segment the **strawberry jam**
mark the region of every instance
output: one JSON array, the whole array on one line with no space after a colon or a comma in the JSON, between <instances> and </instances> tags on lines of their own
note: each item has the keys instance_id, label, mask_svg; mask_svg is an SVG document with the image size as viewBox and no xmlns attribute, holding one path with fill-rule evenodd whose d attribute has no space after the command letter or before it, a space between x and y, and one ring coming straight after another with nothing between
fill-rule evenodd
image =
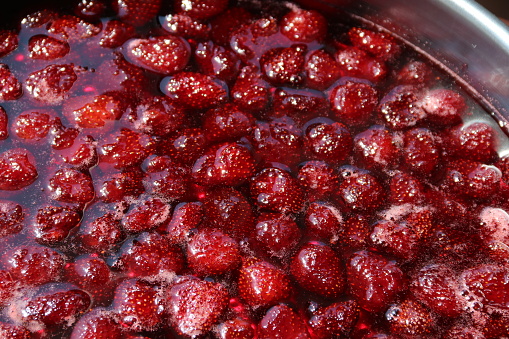
<instances>
[{"instance_id":1,"label":"strawberry jam","mask_svg":"<svg viewBox=\"0 0 509 339\"><path fill-rule=\"evenodd\" d=\"M79 0L67 11L40 10L22 18L17 29L0 29L0 241L0 338L147 338L288 339L463 338L492 339L509 337L509 164L507 137L478 105L454 80L392 35L372 27L326 19L321 13L284 2L208 0Z\"/></svg>"}]
</instances>

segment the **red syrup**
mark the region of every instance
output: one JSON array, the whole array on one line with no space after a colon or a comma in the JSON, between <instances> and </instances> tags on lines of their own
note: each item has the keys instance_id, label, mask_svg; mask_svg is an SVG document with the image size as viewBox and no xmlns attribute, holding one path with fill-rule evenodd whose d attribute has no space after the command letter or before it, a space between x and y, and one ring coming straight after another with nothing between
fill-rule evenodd
<instances>
[{"instance_id":1,"label":"red syrup","mask_svg":"<svg viewBox=\"0 0 509 339\"><path fill-rule=\"evenodd\" d=\"M206 0L174 1L171 7L159 0L85 1L78 1L70 13L41 10L22 19L19 31L0 30L0 241L0 338L193 338L242 339L255 338L314 339L343 338L501 338L509 336L509 162L507 137L483 110L452 78L423 56L385 32L348 22L328 22L320 13L277 2Z\"/></svg>"}]
</instances>

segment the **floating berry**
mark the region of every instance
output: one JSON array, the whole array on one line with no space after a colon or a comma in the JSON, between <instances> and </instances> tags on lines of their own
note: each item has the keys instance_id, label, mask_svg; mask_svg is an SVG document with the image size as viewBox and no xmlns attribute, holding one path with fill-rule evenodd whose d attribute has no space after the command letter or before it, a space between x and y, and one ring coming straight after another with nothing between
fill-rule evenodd
<instances>
[{"instance_id":1,"label":"floating berry","mask_svg":"<svg viewBox=\"0 0 509 339\"><path fill-rule=\"evenodd\" d=\"M355 253L349 260L347 264L347 270L348 284L351 292L361 307L370 312L376 312L384 310L388 308L390 303L395 300L397 294L405 288L405 278L404 274L394 261L390 261L380 255L366 251L360 251Z\"/></svg>"},{"instance_id":2,"label":"floating berry","mask_svg":"<svg viewBox=\"0 0 509 339\"><path fill-rule=\"evenodd\" d=\"M121 326L135 331L152 330L160 327L164 310L162 293L145 281L136 279L124 280L116 289L112 305L112 310L115 317Z\"/></svg>"},{"instance_id":3,"label":"floating berry","mask_svg":"<svg viewBox=\"0 0 509 339\"><path fill-rule=\"evenodd\" d=\"M192 109L208 109L223 103L227 100L228 96L227 86L223 81L200 73L190 72L180 72L162 82L162 91L168 96L176 101L177 103Z\"/></svg>"},{"instance_id":4,"label":"floating berry","mask_svg":"<svg viewBox=\"0 0 509 339\"><path fill-rule=\"evenodd\" d=\"M69 93L78 77L72 64L66 64L60 65L52 64L43 69L30 74L25 82L25 87L29 95L35 100L47 105L59 105L66 99L69 97Z\"/></svg>"},{"instance_id":5,"label":"floating berry","mask_svg":"<svg viewBox=\"0 0 509 339\"><path fill-rule=\"evenodd\" d=\"M54 60L65 56L70 52L70 47L68 43L48 36L42 35L35 35L30 38L28 45L29 53L29 57L33 59L50 60Z\"/></svg>"},{"instance_id":6,"label":"floating berry","mask_svg":"<svg viewBox=\"0 0 509 339\"><path fill-rule=\"evenodd\" d=\"M195 273L206 276L206 275L223 274L233 270L240 264L241 254L238 242L221 231L215 230L202 230L193 235L187 246L187 261Z\"/></svg>"},{"instance_id":7,"label":"floating berry","mask_svg":"<svg viewBox=\"0 0 509 339\"><path fill-rule=\"evenodd\" d=\"M161 0L116 0L112 2L113 8L116 12L119 18L123 21L134 26L142 26L151 21L156 15L159 12L162 2Z\"/></svg>"},{"instance_id":8,"label":"floating berry","mask_svg":"<svg viewBox=\"0 0 509 339\"><path fill-rule=\"evenodd\" d=\"M341 260L332 248L322 243L314 242L310 242L301 247L298 253L294 257L290 265L290 271L292 275L303 288L310 291L327 298L336 298L342 294L346 286L345 271L341 264Z\"/></svg>"},{"instance_id":9,"label":"floating berry","mask_svg":"<svg viewBox=\"0 0 509 339\"><path fill-rule=\"evenodd\" d=\"M221 185L236 186L248 181L255 171L255 162L249 150L237 143L223 143L212 147L202 156L197 159L191 170L193 177L197 183L204 185Z\"/></svg>"},{"instance_id":10,"label":"floating berry","mask_svg":"<svg viewBox=\"0 0 509 339\"><path fill-rule=\"evenodd\" d=\"M207 19L214 16L219 14L227 8L228 4L228 0L177 0L174 4L175 11L178 13L183 13L187 14L191 17L198 19Z\"/></svg>"},{"instance_id":11,"label":"floating berry","mask_svg":"<svg viewBox=\"0 0 509 339\"><path fill-rule=\"evenodd\" d=\"M288 275L280 269L265 261L250 258L245 260L239 272L238 285L240 297L246 301L250 306L269 306L285 300L289 297L292 289Z\"/></svg>"},{"instance_id":12,"label":"floating berry","mask_svg":"<svg viewBox=\"0 0 509 339\"><path fill-rule=\"evenodd\" d=\"M279 304L269 309L261 320L258 327L258 338L263 339L268 339L276 337L281 338L309 339L311 337L308 332L304 320L293 310L288 306L284 304Z\"/></svg>"},{"instance_id":13,"label":"floating berry","mask_svg":"<svg viewBox=\"0 0 509 339\"><path fill-rule=\"evenodd\" d=\"M0 102L7 101L15 100L19 98L23 93L21 85L17 78L10 71L8 66L4 64L0 64ZM30 91L30 87L28 90Z\"/></svg>"},{"instance_id":14,"label":"floating berry","mask_svg":"<svg viewBox=\"0 0 509 339\"><path fill-rule=\"evenodd\" d=\"M264 169L259 172L252 178L250 186L251 197L259 208L266 209L283 213L297 213L302 207L304 200L303 194L296 180L287 172L281 169L274 167L270 167Z\"/></svg>"},{"instance_id":15,"label":"floating berry","mask_svg":"<svg viewBox=\"0 0 509 339\"><path fill-rule=\"evenodd\" d=\"M349 300L342 302L336 302L326 307L319 308L317 311L313 312L312 317L308 320L308 324L312 330L312 334L319 339L331 339L337 336L348 336L353 329L359 316L359 307L354 300Z\"/></svg>"},{"instance_id":16,"label":"floating berry","mask_svg":"<svg viewBox=\"0 0 509 339\"><path fill-rule=\"evenodd\" d=\"M291 11L283 17L280 24L281 26L281 32L292 41L308 43L316 41L321 42L324 40L327 33L327 21L319 12L311 10L309 11L300 9L296 9Z\"/></svg>"},{"instance_id":17,"label":"floating berry","mask_svg":"<svg viewBox=\"0 0 509 339\"><path fill-rule=\"evenodd\" d=\"M370 84L362 82L346 81L346 83L333 88L330 93L329 98L333 115L340 121L350 126L354 126L356 127L368 125L371 120L371 118L377 107L378 103L378 94L375 88Z\"/></svg>"},{"instance_id":18,"label":"floating berry","mask_svg":"<svg viewBox=\"0 0 509 339\"><path fill-rule=\"evenodd\" d=\"M177 36L167 35L168 36L153 37L146 39L136 39L130 40L124 44L126 59L138 66L158 73L168 75L176 73L183 70L186 66L190 57L190 48L188 43L183 39Z\"/></svg>"},{"instance_id":19,"label":"floating berry","mask_svg":"<svg viewBox=\"0 0 509 339\"><path fill-rule=\"evenodd\" d=\"M196 337L210 330L213 325L217 323L226 308L228 301L228 293L224 287L218 283L210 281L202 280L193 276L183 276L178 278L174 285L167 291L167 298L168 310L170 317L170 321L176 330L181 334L190 337ZM196 314L201 314L197 318Z\"/></svg>"},{"instance_id":20,"label":"floating berry","mask_svg":"<svg viewBox=\"0 0 509 339\"><path fill-rule=\"evenodd\" d=\"M0 190L19 190L33 183L38 178L38 173L33 156L27 149L11 149L0 154Z\"/></svg>"}]
</instances>

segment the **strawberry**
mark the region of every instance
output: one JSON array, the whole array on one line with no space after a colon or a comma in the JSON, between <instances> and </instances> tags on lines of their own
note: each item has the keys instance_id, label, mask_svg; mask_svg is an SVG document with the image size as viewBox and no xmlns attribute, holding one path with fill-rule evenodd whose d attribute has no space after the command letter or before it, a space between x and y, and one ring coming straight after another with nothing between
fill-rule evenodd
<instances>
[{"instance_id":1,"label":"strawberry","mask_svg":"<svg viewBox=\"0 0 509 339\"><path fill-rule=\"evenodd\" d=\"M141 164L148 155L152 147L152 140L146 135L133 131L129 129L123 128L115 134L111 136L107 139L102 141L98 148L100 162L110 164L117 169L121 169L136 165Z\"/></svg>"},{"instance_id":2,"label":"strawberry","mask_svg":"<svg viewBox=\"0 0 509 339\"><path fill-rule=\"evenodd\" d=\"M168 75L182 71L186 66L190 57L190 47L186 40L177 36L168 35L166 36L153 37L146 39L134 39L130 40L124 45L125 49L125 56L127 60L138 66L157 73Z\"/></svg>"},{"instance_id":3,"label":"strawberry","mask_svg":"<svg viewBox=\"0 0 509 339\"><path fill-rule=\"evenodd\" d=\"M276 167L269 167L260 171L251 179L250 188L251 197L259 208L284 213L295 213L301 210L304 200L303 194L296 180L288 172Z\"/></svg>"},{"instance_id":4,"label":"strawberry","mask_svg":"<svg viewBox=\"0 0 509 339\"><path fill-rule=\"evenodd\" d=\"M211 20L211 38L213 42L219 45L224 46L229 46L230 42L230 38L233 33L238 28L242 25L252 20L253 15L248 11L244 8L240 7L231 7L220 13Z\"/></svg>"},{"instance_id":5,"label":"strawberry","mask_svg":"<svg viewBox=\"0 0 509 339\"><path fill-rule=\"evenodd\" d=\"M249 134L255 125L255 120L252 114L231 103L229 103L207 111L203 117L203 128L208 139L212 141L235 141Z\"/></svg>"},{"instance_id":6,"label":"strawberry","mask_svg":"<svg viewBox=\"0 0 509 339\"><path fill-rule=\"evenodd\" d=\"M402 152L402 156L407 168L412 172L419 176L424 176L431 175L435 170L440 162L440 153L439 140L430 130L423 128L415 128L405 132L403 137L404 141Z\"/></svg>"},{"instance_id":7,"label":"strawberry","mask_svg":"<svg viewBox=\"0 0 509 339\"><path fill-rule=\"evenodd\" d=\"M358 174L354 174L346 178L339 186L339 194L345 204L354 211L365 212L373 211L381 207L384 199L385 193L383 186L380 183L377 178L370 174L366 173L360 173Z\"/></svg>"},{"instance_id":8,"label":"strawberry","mask_svg":"<svg viewBox=\"0 0 509 339\"><path fill-rule=\"evenodd\" d=\"M251 322L245 319L241 318L237 318L229 320L222 323L218 326L217 333L218 339L248 339L255 338L255 325Z\"/></svg>"},{"instance_id":9,"label":"strawberry","mask_svg":"<svg viewBox=\"0 0 509 339\"><path fill-rule=\"evenodd\" d=\"M297 178L301 187L305 190L310 201L325 199L335 193L339 182L339 178L334 168L326 162L313 160L305 162L300 167Z\"/></svg>"},{"instance_id":10,"label":"strawberry","mask_svg":"<svg viewBox=\"0 0 509 339\"><path fill-rule=\"evenodd\" d=\"M402 46L398 43L394 37L383 32L379 32L357 27L353 27L348 32L348 36L352 44L360 49L365 51L377 58L386 61L392 61L398 57L402 50Z\"/></svg>"},{"instance_id":11,"label":"strawberry","mask_svg":"<svg viewBox=\"0 0 509 339\"><path fill-rule=\"evenodd\" d=\"M459 93L452 90L444 89L436 89L428 92L421 100L420 104L424 111L426 112L428 121L437 126L442 127L452 126L460 123L463 116L467 108L465 100Z\"/></svg>"},{"instance_id":12,"label":"strawberry","mask_svg":"<svg viewBox=\"0 0 509 339\"><path fill-rule=\"evenodd\" d=\"M162 4L161 0L116 0L112 2L113 8L117 14L117 15L122 21L137 27L142 26L148 23L156 16L160 9Z\"/></svg>"},{"instance_id":13,"label":"strawberry","mask_svg":"<svg viewBox=\"0 0 509 339\"><path fill-rule=\"evenodd\" d=\"M131 25L125 22L118 20L108 20L104 28L101 33L99 43L102 47L107 48L116 48L122 46L126 41L135 36L135 28Z\"/></svg>"},{"instance_id":14,"label":"strawberry","mask_svg":"<svg viewBox=\"0 0 509 339\"><path fill-rule=\"evenodd\" d=\"M107 203L118 202L139 197L144 191L144 187L142 182L143 178L141 171L135 168L131 170L126 170L112 174L107 174L107 180L102 182L95 179L95 183L100 182L100 185L96 185L97 196L102 202Z\"/></svg>"},{"instance_id":15,"label":"strawberry","mask_svg":"<svg viewBox=\"0 0 509 339\"><path fill-rule=\"evenodd\" d=\"M457 276L451 268L442 264L432 264L421 268L411 283L411 291L416 298L432 310L442 315L450 317L456 317L461 313L465 302L460 295L460 284Z\"/></svg>"},{"instance_id":16,"label":"strawberry","mask_svg":"<svg viewBox=\"0 0 509 339\"><path fill-rule=\"evenodd\" d=\"M322 307L316 310L308 322L308 324L313 335L318 339L332 339L341 336L348 336L353 329L359 316L359 307L353 299L341 302L336 302L326 307Z\"/></svg>"},{"instance_id":17,"label":"strawberry","mask_svg":"<svg viewBox=\"0 0 509 339\"><path fill-rule=\"evenodd\" d=\"M142 280L134 279L124 280L116 289L112 305L112 311L119 324L124 328L136 331L148 331L156 329L161 326L164 307L162 293L157 288Z\"/></svg>"},{"instance_id":18,"label":"strawberry","mask_svg":"<svg viewBox=\"0 0 509 339\"><path fill-rule=\"evenodd\" d=\"M115 320L113 314L107 310L99 308L94 308L85 314L77 321L71 334L70 339L94 338L94 337L98 338L121 339L123 336L123 331L119 324Z\"/></svg>"},{"instance_id":19,"label":"strawberry","mask_svg":"<svg viewBox=\"0 0 509 339\"><path fill-rule=\"evenodd\" d=\"M254 114L262 111L269 106L271 95L271 85L266 81L262 77L258 72L258 69L253 66L244 66L241 70L231 90L232 101L241 108Z\"/></svg>"},{"instance_id":20,"label":"strawberry","mask_svg":"<svg viewBox=\"0 0 509 339\"><path fill-rule=\"evenodd\" d=\"M348 284L351 292L361 307L370 312L376 312L384 310L388 308L390 303L395 300L397 294L405 288L405 278L404 274L394 261L390 261L381 255L366 251L360 251L353 254L347 263L347 270Z\"/></svg>"},{"instance_id":21,"label":"strawberry","mask_svg":"<svg viewBox=\"0 0 509 339\"><path fill-rule=\"evenodd\" d=\"M104 213L101 216L83 220L80 227L79 238L83 246L90 251L106 251L110 249L118 243L123 240L124 236L119 220L116 219L113 213ZM93 213L88 214L93 216Z\"/></svg>"},{"instance_id":22,"label":"strawberry","mask_svg":"<svg viewBox=\"0 0 509 339\"><path fill-rule=\"evenodd\" d=\"M208 75L214 76L224 81L228 82L236 78L239 72L240 65L240 61L236 55L232 51L221 46L215 45L211 41L198 44L194 53L194 58L201 72Z\"/></svg>"},{"instance_id":23,"label":"strawberry","mask_svg":"<svg viewBox=\"0 0 509 339\"><path fill-rule=\"evenodd\" d=\"M345 161L352 151L352 138L350 133L346 126L341 123L329 121L318 122L319 117L316 121L312 120L308 122L304 137L304 144L306 152L308 152L310 158L320 160L326 161L333 164L339 164Z\"/></svg>"},{"instance_id":24,"label":"strawberry","mask_svg":"<svg viewBox=\"0 0 509 339\"><path fill-rule=\"evenodd\" d=\"M301 232L296 222L289 216L277 213L262 213L258 218L255 228L255 233L253 237L256 241L264 250L263 252L270 256L281 258L288 257L296 247L301 237Z\"/></svg>"},{"instance_id":25,"label":"strawberry","mask_svg":"<svg viewBox=\"0 0 509 339\"><path fill-rule=\"evenodd\" d=\"M18 47L18 35L15 31L7 30L0 30L0 57L3 57L7 55L13 51Z\"/></svg>"},{"instance_id":26,"label":"strawberry","mask_svg":"<svg viewBox=\"0 0 509 339\"><path fill-rule=\"evenodd\" d=\"M345 271L341 264L341 260L332 248L322 243L316 242L309 242L300 248L299 252L294 256L290 265L290 272L299 284L303 288L326 298L336 298L342 294L346 286L346 282Z\"/></svg>"},{"instance_id":27,"label":"strawberry","mask_svg":"<svg viewBox=\"0 0 509 339\"><path fill-rule=\"evenodd\" d=\"M228 303L228 293L224 287L218 283L210 281L202 280L193 276L182 276L177 279L175 283L167 292L166 300L170 317L170 321L174 328L182 335L190 337L196 337L210 330L213 325L218 322Z\"/></svg>"},{"instance_id":28,"label":"strawberry","mask_svg":"<svg viewBox=\"0 0 509 339\"><path fill-rule=\"evenodd\" d=\"M128 233L138 233L152 230L165 225L171 216L171 210L170 205L163 200L158 198L150 198L140 201L139 203L131 205L129 210L125 213L121 220L121 224L124 230Z\"/></svg>"},{"instance_id":29,"label":"strawberry","mask_svg":"<svg viewBox=\"0 0 509 339\"><path fill-rule=\"evenodd\" d=\"M67 289L69 290L58 291L37 296L30 298L26 304L20 311L22 318L22 322L29 327L44 326L50 329L61 326L71 326L77 319L77 317L88 309L91 303L91 297L85 292L78 289Z\"/></svg>"},{"instance_id":30,"label":"strawberry","mask_svg":"<svg viewBox=\"0 0 509 339\"><path fill-rule=\"evenodd\" d=\"M342 74L367 80L376 83L381 81L388 75L388 67L384 62L373 57L366 52L356 47L339 44L339 49L334 56L339 66L340 71Z\"/></svg>"},{"instance_id":31,"label":"strawberry","mask_svg":"<svg viewBox=\"0 0 509 339\"><path fill-rule=\"evenodd\" d=\"M279 119L275 119L270 122L262 121L257 121L249 137L255 152L259 157L268 162L279 162L290 165L293 165L299 162L301 158L301 151L303 144L302 132L295 124L294 120L284 117Z\"/></svg>"},{"instance_id":32,"label":"strawberry","mask_svg":"<svg viewBox=\"0 0 509 339\"><path fill-rule=\"evenodd\" d=\"M343 230L343 224L344 218L338 207L333 204L317 201L309 204L309 205L305 213L304 220L306 230L310 235L317 236L327 241L333 241L333 239L337 239Z\"/></svg>"},{"instance_id":33,"label":"strawberry","mask_svg":"<svg viewBox=\"0 0 509 339\"><path fill-rule=\"evenodd\" d=\"M285 300L290 296L292 289L288 275L282 270L267 262L254 258L249 258L244 260L239 272L238 282L239 296L251 306L270 306Z\"/></svg>"},{"instance_id":34,"label":"strawberry","mask_svg":"<svg viewBox=\"0 0 509 339\"><path fill-rule=\"evenodd\" d=\"M218 230L201 230L193 235L187 246L187 260L191 269L197 274L204 276L218 274L223 274L233 270L240 265L241 255L239 245L237 241L222 232Z\"/></svg>"},{"instance_id":35,"label":"strawberry","mask_svg":"<svg viewBox=\"0 0 509 339\"><path fill-rule=\"evenodd\" d=\"M497 158L496 145L496 131L489 125L482 122L474 122L467 124L462 124L452 129L449 133L449 138L445 139L448 141L447 147L447 151L457 158L487 163L491 162Z\"/></svg>"},{"instance_id":36,"label":"strawberry","mask_svg":"<svg viewBox=\"0 0 509 339\"><path fill-rule=\"evenodd\" d=\"M48 188L49 192L49 195L53 200L70 203L85 204L89 202L94 198L95 194L94 188L91 177L89 175L72 168L63 168L54 173L54 174L49 180Z\"/></svg>"},{"instance_id":37,"label":"strawberry","mask_svg":"<svg viewBox=\"0 0 509 339\"><path fill-rule=\"evenodd\" d=\"M19 190L33 183L38 178L38 173L33 156L27 149L11 149L0 154L0 190Z\"/></svg>"},{"instance_id":38,"label":"strawberry","mask_svg":"<svg viewBox=\"0 0 509 339\"><path fill-rule=\"evenodd\" d=\"M242 193L232 188L223 187L225 188L219 188L209 192L206 196L204 202L204 209L207 222L212 226L218 228L223 232L234 237L242 237L247 235L254 231L255 222L255 218L251 204Z\"/></svg>"},{"instance_id":39,"label":"strawberry","mask_svg":"<svg viewBox=\"0 0 509 339\"><path fill-rule=\"evenodd\" d=\"M392 133L384 127L379 125L374 125L366 130L358 134L354 138L354 152L356 159L368 169L373 170L391 169L399 162L399 151Z\"/></svg>"},{"instance_id":40,"label":"strawberry","mask_svg":"<svg viewBox=\"0 0 509 339\"><path fill-rule=\"evenodd\" d=\"M169 97L173 99L179 104L192 109L208 109L223 103L227 101L228 93L226 84L220 80L200 73L190 72L180 72L171 77L167 78L163 82L161 86L164 93Z\"/></svg>"},{"instance_id":41,"label":"strawberry","mask_svg":"<svg viewBox=\"0 0 509 339\"><path fill-rule=\"evenodd\" d=\"M62 15L49 22L47 30L50 35L60 40L65 41L72 42L70 43L76 42L96 36L101 31L101 27L83 20L76 16L70 15Z\"/></svg>"},{"instance_id":42,"label":"strawberry","mask_svg":"<svg viewBox=\"0 0 509 339\"><path fill-rule=\"evenodd\" d=\"M285 85L296 86L303 82L304 78L303 75L306 49L307 49L305 45L296 45L286 48L277 48L269 50L263 54L260 60L261 70L266 79L274 86Z\"/></svg>"},{"instance_id":43,"label":"strawberry","mask_svg":"<svg viewBox=\"0 0 509 339\"><path fill-rule=\"evenodd\" d=\"M118 260L115 262L114 267L119 269L129 277L145 277L168 274L175 274L181 272L184 264L184 259L182 251L178 248L172 245L167 237L162 236L155 232L147 233L145 232L134 238L132 242L125 243L120 251Z\"/></svg>"},{"instance_id":44,"label":"strawberry","mask_svg":"<svg viewBox=\"0 0 509 339\"><path fill-rule=\"evenodd\" d=\"M278 338L285 339L310 339L311 337L308 332L304 320L293 310L288 306L284 304L280 304L272 307L267 311L261 320L258 327L258 334L257 338L264 339Z\"/></svg>"},{"instance_id":45,"label":"strawberry","mask_svg":"<svg viewBox=\"0 0 509 339\"><path fill-rule=\"evenodd\" d=\"M179 131L166 140L162 141L159 147L161 154L167 155L177 162L186 165L192 165L198 157L203 154L208 145L208 141L203 130L200 128L188 128Z\"/></svg>"},{"instance_id":46,"label":"strawberry","mask_svg":"<svg viewBox=\"0 0 509 339\"><path fill-rule=\"evenodd\" d=\"M180 13L182 14L169 14L162 17L160 15L159 20L162 28L171 34L183 37L192 41L196 40L199 41L207 41L211 33L211 25L207 23L200 20L195 19L186 14Z\"/></svg>"},{"instance_id":47,"label":"strawberry","mask_svg":"<svg viewBox=\"0 0 509 339\"><path fill-rule=\"evenodd\" d=\"M22 88L20 83L16 77L11 72L8 66L4 64L0 64L0 102L7 101L15 100L19 98L22 94Z\"/></svg>"},{"instance_id":48,"label":"strawberry","mask_svg":"<svg viewBox=\"0 0 509 339\"><path fill-rule=\"evenodd\" d=\"M65 56L70 52L70 47L68 43L49 36L43 35L36 35L31 37L28 43L29 57L33 59L50 60L54 60Z\"/></svg>"},{"instance_id":49,"label":"strawberry","mask_svg":"<svg viewBox=\"0 0 509 339\"><path fill-rule=\"evenodd\" d=\"M374 86L364 82L345 81L346 83L338 85L331 90L329 97L330 104L334 115L338 120L350 126L360 127L361 126L366 126L370 121L378 105L378 93Z\"/></svg>"},{"instance_id":50,"label":"strawberry","mask_svg":"<svg viewBox=\"0 0 509 339\"><path fill-rule=\"evenodd\" d=\"M53 124L53 116L55 115L54 111L37 110L39 111L27 111L23 112L17 116L14 120L12 125L12 129L15 135L21 139L32 140L37 141L42 139L47 136Z\"/></svg>"},{"instance_id":51,"label":"strawberry","mask_svg":"<svg viewBox=\"0 0 509 339\"><path fill-rule=\"evenodd\" d=\"M308 43L316 41L321 42L324 40L327 33L327 22L324 16L317 11L311 10L294 9L284 16L281 21L281 32L292 41Z\"/></svg>"},{"instance_id":52,"label":"strawberry","mask_svg":"<svg viewBox=\"0 0 509 339\"><path fill-rule=\"evenodd\" d=\"M465 270L461 273L460 280L462 284L465 284L468 292L474 297L484 304L489 305L503 307L506 305L509 299L509 282L508 284L509 271L505 266L492 264L480 264Z\"/></svg>"},{"instance_id":53,"label":"strawberry","mask_svg":"<svg viewBox=\"0 0 509 339\"><path fill-rule=\"evenodd\" d=\"M228 4L228 0L176 0L174 3L175 12L180 13L184 13L195 19L207 19L219 14L227 8Z\"/></svg>"},{"instance_id":54,"label":"strawberry","mask_svg":"<svg viewBox=\"0 0 509 339\"><path fill-rule=\"evenodd\" d=\"M202 203L198 202L187 202L178 204L174 209L172 217L169 222L167 227L167 231L170 242L180 244L187 242L189 233L200 225L204 216L204 209Z\"/></svg>"},{"instance_id":55,"label":"strawberry","mask_svg":"<svg viewBox=\"0 0 509 339\"><path fill-rule=\"evenodd\" d=\"M142 101L136 108L136 116L134 122L135 127L140 131L146 134L158 136L166 136L172 134L186 125L187 118L183 109L168 98L163 96L153 96Z\"/></svg>"},{"instance_id":56,"label":"strawberry","mask_svg":"<svg viewBox=\"0 0 509 339\"><path fill-rule=\"evenodd\" d=\"M26 328L22 326L18 326L8 323L4 322L0 322L0 336L4 338L15 339L29 339L32 337L30 332Z\"/></svg>"},{"instance_id":57,"label":"strawberry","mask_svg":"<svg viewBox=\"0 0 509 339\"><path fill-rule=\"evenodd\" d=\"M418 88L422 87L426 85L431 85L433 72L430 66L426 63L422 61L416 60L411 60L404 65L398 72L396 76L396 82L401 85L410 85L415 86Z\"/></svg>"},{"instance_id":58,"label":"strawberry","mask_svg":"<svg viewBox=\"0 0 509 339\"><path fill-rule=\"evenodd\" d=\"M422 182L414 176L405 172L396 172L390 181L390 199L392 203L397 204L402 204L409 203L418 205L424 201L425 197L425 188Z\"/></svg>"},{"instance_id":59,"label":"strawberry","mask_svg":"<svg viewBox=\"0 0 509 339\"><path fill-rule=\"evenodd\" d=\"M46 206L38 209L35 220L35 222L32 226L32 232L39 243L50 245L54 245L63 241L68 236L70 231L77 226L81 220L81 216L77 211L67 207L62 207Z\"/></svg>"},{"instance_id":60,"label":"strawberry","mask_svg":"<svg viewBox=\"0 0 509 339\"><path fill-rule=\"evenodd\" d=\"M385 316L389 324L392 333L413 336L419 336L429 334L432 332L435 325L435 320L431 312L418 302L411 299L406 299L400 303L392 306L386 311Z\"/></svg>"},{"instance_id":61,"label":"strawberry","mask_svg":"<svg viewBox=\"0 0 509 339\"><path fill-rule=\"evenodd\" d=\"M197 183L204 185L220 185L237 186L247 181L255 172L255 163L250 151L246 148L236 143L223 143L212 147L202 156L197 159L191 171L194 179Z\"/></svg>"},{"instance_id":62,"label":"strawberry","mask_svg":"<svg viewBox=\"0 0 509 339\"><path fill-rule=\"evenodd\" d=\"M0 236L8 236L6 235L17 233L23 229L23 222L25 218L25 213L22 206L14 202L5 200L0 200Z\"/></svg>"},{"instance_id":63,"label":"strawberry","mask_svg":"<svg viewBox=\"0 0 509 339\"><path fill-rule=\"evenodd\" d=\"M25 87L29 95L35 100L47 105L59 105L66 99L69 97L69 93L78 77L76 73L75 68L72 64L64 64L62 65L52 64L43 69L30 74L25 82Z\"/></svg>"},{"instance_id":64,"label":"strawberry","mask_svg":"<svg viewBox=\"0 0 509 339\"><path fill-rule=\"evenodd\" d=\"M420 239L419 236L414 229L405 223L398 223L391 220L384 220L376 222L370 235L370 240L373 245L381 251L396 257L408 260L413 260L419 252Z\"/></svg>"},{"instance_id":65,"label":"strawberry","mask_svg":"<svg viewBox=\"0 0 509 339\"><path fill-rule=\"evenodd\" d=\"M143 164L147 164L145 171L146 171L146 177L144 181L145 189L148 193L165 199L172 200L182 199L184 197L189 193L190 175L188 168L172 162L168 156L149 156ZM141 194L144 190L142 185L140 192Z\"/></svg>"},{"instance_id":66,"label":"strawberry","mask_svg":"<svg viewBox=\"0 0 509 339\"><path fill-rule=\"evenodd\" d=\"M405 85L395 87L381 99L378 110L380 117L386 126L394 130L401 130L413 127L421 123L427 115L419 104L422 95L416 87Z\"/></svg>"}]
</instances>

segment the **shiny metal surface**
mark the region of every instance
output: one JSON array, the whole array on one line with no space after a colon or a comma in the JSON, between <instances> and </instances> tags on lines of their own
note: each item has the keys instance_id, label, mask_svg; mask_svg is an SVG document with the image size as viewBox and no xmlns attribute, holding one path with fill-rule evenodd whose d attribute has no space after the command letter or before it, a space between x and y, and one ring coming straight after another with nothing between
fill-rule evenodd
<instances>
[{"instance_id":1,"label":"shiny metal surface","mask_svg":"<svg viewBox=\"0 0 509 339\"><path fill-rule=\"evenodd\" d=\"M504 23L474 1L468 0L367 0L363 1L327 0L316 0L312 1L303 1L305 5L323 8L324 5L332 5L331 10L345 10L363 17L396 33L444 65L471 86L471 91L476 92L482 96L489 111L500 119L499 113L509 122L509 30Z\"/></svg>"}]
</instances>

